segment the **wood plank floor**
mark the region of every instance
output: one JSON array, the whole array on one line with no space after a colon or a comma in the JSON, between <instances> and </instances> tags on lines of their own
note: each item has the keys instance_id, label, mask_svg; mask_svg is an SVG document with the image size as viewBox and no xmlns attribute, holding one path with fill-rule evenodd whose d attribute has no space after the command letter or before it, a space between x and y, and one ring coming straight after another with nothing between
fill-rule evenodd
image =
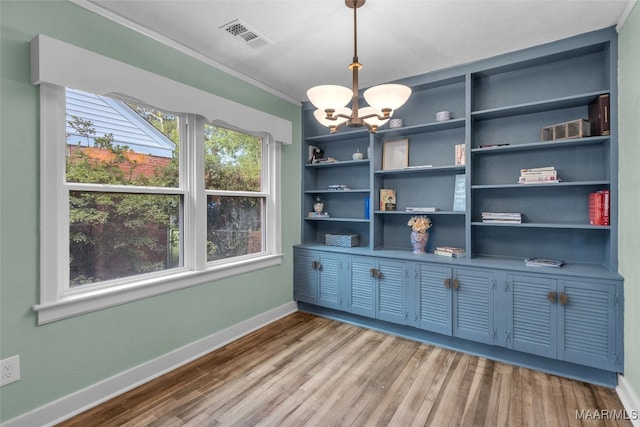
<instances>
[{"instance_id":1,"label":"wood plank floor","mask_svg":"<svg viewBox=\"0 0 640 427\"><path fill-rule=\"evenodd\" d=\"M554 376L428 345L304 313L294 313L176 370L64 422L60 426L346 426L599 426L631 426L630 420L609 420L603 413L624 410L614 390ZM579 419L576 411L582 411L586 419Z\"/></svg>"}]
</instances>

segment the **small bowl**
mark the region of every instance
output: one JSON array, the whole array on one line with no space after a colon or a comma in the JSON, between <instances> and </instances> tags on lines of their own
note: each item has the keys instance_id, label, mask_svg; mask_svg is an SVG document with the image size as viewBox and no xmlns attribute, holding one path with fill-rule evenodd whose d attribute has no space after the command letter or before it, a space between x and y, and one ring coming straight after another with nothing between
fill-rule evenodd
<instances>
[{"instance_id":1,"label":"small bowl","mask_svg":"<svg viewBox=\"0 0 640 427\"><path fill-rule=\"evenodd\" d=\"M436 121L445 121L450 119L451 117L451 115L449 111L441 111L436 113Z\"/></svg>"},{"instance_id":2,"label":"small bowl","mask_svg":"<svg viewBox=\"0 0 640 427\"><path fill-rule=\"evenodd\" d=\"M392 128L399 128L403 126L403 122L402 119L396 118L395 119L391 119L389 122L389 127Z\"/></svg>"}]
</instances>

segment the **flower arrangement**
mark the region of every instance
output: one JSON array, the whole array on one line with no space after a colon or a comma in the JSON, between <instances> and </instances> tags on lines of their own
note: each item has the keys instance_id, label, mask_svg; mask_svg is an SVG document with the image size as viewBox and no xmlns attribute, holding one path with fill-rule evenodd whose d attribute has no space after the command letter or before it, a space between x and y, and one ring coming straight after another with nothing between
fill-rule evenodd
<instances>
[{"instance_id":1,"label":"flower arrangement","mask_svg":"<svg viewBox=\"0 0 640 427\"><path fill-rule=\"evenodd\" d=\"M408 222L407 226L411 226L414 232L426 232L431 226L431 222L429 218L425 216L413 216Z\"/></svg>"}]
</instances>

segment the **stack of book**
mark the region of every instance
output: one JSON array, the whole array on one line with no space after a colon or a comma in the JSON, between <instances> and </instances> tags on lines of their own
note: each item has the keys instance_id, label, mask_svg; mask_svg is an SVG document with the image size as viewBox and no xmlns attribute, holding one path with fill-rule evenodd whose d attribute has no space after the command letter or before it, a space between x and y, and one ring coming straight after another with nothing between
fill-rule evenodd
<instances>
[{"instance_id":1,"label":"stack of book","mask_svg":"<svg viewBox=\"0 0 640 427\"><path fill-rule=\"evenodd\" d=\"M589 223L592 225L610 225L610 190L603 190L589 194Z\"/></svg>"},{"instance_id":2,"label":"stack of book","mask_svg":"<svg viewBox=\"0 0 640 427\"><path fill-rule=\"evenodd\" d=\"M406 212L424 213L431 212L435 212L439 210L437 207L406 207Z\"/></svg>"},{"instance_id":3,"label":"stack of book","mask_svg":"<svg viewBox=\"0 0 640 427\"><path fill-rule=\"evenodd\" d=\"M437 247L434 251L435 255L445 256L455 258L465 257L465 250L461 248L446 246Z\"/></svg>"},{"instance_id":4,"label":"stack of book","mask_svg":"<svg viewBox=\"0 0 640 427\"><path fill-rule=\"evenodd\" d=\"M561 267L564 263L564 261L548 259L538 258L527 258L523 261L525 261L525 266L532 267L548 267L557 268Z\"/></svg>"},{"instance_id":5,"label":"stack of book","mask_svg":"<svg viewBox=\"0 0 640 427\"><path fill-rule=\"evenodd\" d=\"M543 167L527 169L520 169L520 176L518 182L520 184L539 184L556 183L560 181L557 176L557 172L553 166Z\"/></svg>"},{"instance_id":6,"label":"stack of book","mask_svg":"<svg viewBox=\"0 0 640 427\"><path fill-rule=\"evenodd\" d=\"M522 213L502 212L482 212L482 223L515 223L519 224L522 223Z\"/></svg>"}]
</instances>

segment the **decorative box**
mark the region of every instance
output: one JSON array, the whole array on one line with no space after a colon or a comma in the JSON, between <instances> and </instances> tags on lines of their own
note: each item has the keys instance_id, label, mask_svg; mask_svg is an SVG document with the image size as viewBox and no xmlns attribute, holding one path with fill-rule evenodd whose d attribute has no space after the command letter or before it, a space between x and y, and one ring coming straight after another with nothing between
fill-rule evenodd
<instances>
[{"instance_id":1,"label":"decorative box","mask_svg":"<svg viewBox=\"0 0 640 427\"><path fill-rule=\"evenodd\" d=\"M332 234L325 234L325 244L331 246L350 247L359 246L360 242L359 235L357 234L341 233L336 233Z\"/></svg>"},{"instance_id":2,"label":"decorative box","mask_svg":"<svg viewBox=\"0 0 640 427\"><path fill-rule=\"evenodd\" d=\"M571 121L557 124L545 127L542 128L541 135L541 141L548 141L561 139L589 137L591 133L590 121L583 119L578 119Z\"/></svg>"}]
</instances>

